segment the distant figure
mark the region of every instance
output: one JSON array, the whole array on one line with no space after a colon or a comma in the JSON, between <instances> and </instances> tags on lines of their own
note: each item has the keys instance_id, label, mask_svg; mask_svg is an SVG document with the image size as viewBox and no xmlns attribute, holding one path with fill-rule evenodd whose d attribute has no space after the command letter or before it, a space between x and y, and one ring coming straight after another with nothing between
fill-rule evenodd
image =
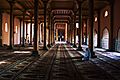
<instances>
[{"instance_id":1,"label":"distant figure","mask_svg":"<svg viewBox=\"0 0 120 80\"><path fill-rule=\"evenodd\" d=\"M84 57L84 60L87 61L89 60L90 56L90 51L87 47L86 49Z\"/></svg>"}]
</instances>

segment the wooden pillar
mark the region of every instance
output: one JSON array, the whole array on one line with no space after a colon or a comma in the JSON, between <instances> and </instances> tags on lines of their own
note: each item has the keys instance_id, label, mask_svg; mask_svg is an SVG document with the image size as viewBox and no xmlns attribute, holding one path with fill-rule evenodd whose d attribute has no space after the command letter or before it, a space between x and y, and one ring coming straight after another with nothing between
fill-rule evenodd
<instances>
[{"instance_id":1,"label":"wooden pillar","mask_svg":"<svg viewBox=\"0 0 120 80\"><path fill-rule=\"evenodd\" d=\"M51 34L50 38L51 36L51 42L50 40L51 44L50 42L51 46L54 45L52 43L52 39L53 27L53 19L52 18L54 17L51 17L51 33L49 34Z\"/></svg>"},{"instance_id":2,"label":"wooden pillar","mask_svg":"<svg viewBox=\"0 0 120 80\"><path fill-rule=\"evenodd\" d=\"M38 23L38 1L40 0L34 0L34 42L32 55L34 56L38 56L37 45L38 45L37 42L37 35Z\"/></svg>"},{"instance_id":3,"label":"wooden pillar","mask_svg":"<svg viewBox=\"0 0 120 80\"><path fill-rule=\"evenodd\" d=\"M67 22L65 25L65 41L67 41L67 33L68 29L67 31L68 27Z\"/></svg>"},{"instance_id":4,"label":"wooden pillar","mask_svg":"<svg viewBox=\"0 0 120 80\"><path fill-rule=\"evenodd\" d=\"M55 34L55 22L53 25L53 45L55 42L55 36L54 38Z\"/></svg>"},{"instance_id":5,"label":"wooden pillar","mask_svg":"<svg viewBox=\"0 0 120 80\"><path fill-rule=\"evenodd\" d=\"M85 21L86 26L85 27L85 45L87 45L87 35L88 37L87 33L88 35L87 26L87 18Z\"/></svg>"},{"instance_id":6,"label":"wooden pillar","mask_svg":"<svg viewBox=\"0 0 120 80\"><path fill-rule=\"evenodd\" d=\"M68 43L70 43L70 23L68 23L67 34L68 38L67 36L68 40Z\"/></svg>"},{"instance_id":7,"label":"wooden pillar","mask_svg":"<svg viewBox=\"0 0 120 80\"><path fill-rule=\"evenodd\" d=\"M28 34L28 23L26 21L26 42L24 43L27 43L28 37L27 38Z\"/></svg>"},{"instance_id":8,"label":"wooden pillar","mask_svg":"<svg viewBox=\"0 0 120 80\"><path fill-rule=\"evenodd\" d=\"M41 24L40 22L38 27L39 33L39 45L41 41Z\"/></svg>"},{"instance_id":9,"label":"wooden pillar","mask_svg":"<svg viewBox=\"0 0 120 80\"><path fill-rule=\"evenodd\" d=\"M46 46L51 47L50 40L51 36L50 38L51 28L51 22L50 24L51 20L51 11L49 11L48 20L48 30L49 28L48 37L48 45Z\"/></svg>"},{"instance_id":10,"label":"wooden pillar","mask_svg":"<svg viewBox=\"0 0 120 80\"><path fill-rule=\"evenodd\" d=\"M13 49L13 35L14 37L13 32L13 9L14 1L9 1L10 7L10 32L9 30L10 34L10 38L9 41L10 39L9 44L9 49Z\"/></svg>"},{"instance_id":11,"label":"wooden pillar","mask_svg":"<svg viewBox=\"0 0 120 80\"><path fill-rule=\"evenodd\" d=\"M83 19L81 29L82 35L81 33L82 41L82 46L84 43L84 32L83 31L85 22L84 24L84 20Z\"/></svg>"},{"instance_id":12,"label":"wooden pillar","mask_svg":"<svg viewBox=\"0 0 120 80\"><path fill-rule=\"evenodd\" d=\"M52 27L52 46L54 43L54 22L53 20Z\"/></svg>"},{"instance_id":13,"label":"wooden pillar","mask_svg":"<svg viewBox=\"0 0 120 80\"><path fill-rule=\"evenodd\" d=\"M23 32L22 39L22 47L25 47L25 35L24 37L25 33L24 30L25 32L25 20L24 22L25 16L25 12L27 11L24 11L23 14L23 29L22 34Z\"/></svg>"},{"instance_id":14,"label":"wooden pillar","mask_svg":"<svg viewBox=\"0 0 120 80\"><path fill-rule=\"evenodd\" d=\"M58 29L56 29L56 41L58 41Z\"/></svg>"},{"instance_id":15,"label":"wooden pillar","mask_svg":"<svg viewBox=\"0 0 120 80\"><path fill-rule=\"evenodd\" d=\"M109 41L109 49L110 51L114 51L114 45L113 32L114 20L114 0L110 0L110 28Z\"/></svg>"},{"instance_id":16,"label":"wooden pillar","mask_svg":"<svg viewBox=\"0 0 120 80\"><path fill-rule=\"evenodd\" d=\"M13 45L14 47L15 39L15 30L14 19L15 16L13 16Z\"/></svg>"},{"instance_id":17,"label":"wooden pillar","mask_svg":"<svg viewBox=\"0 0 120 80\"><path fill-rule=\"evenodd\" d=\"M42 23L42 28L41 26L42 30L42 42L44 42L44 23Z\"/></svg>"},{"instance_id":18,"label":"wooden pillar","mask_svg":"<svg viewBox=\"0 0 120 80\"><path fill-rule=\"evenodd\" d=\"M2 47L2 13L0 9L0 47Z\"/></svg>"},{"instance_id":19,"label":"wooden pillar","mask_svg":"<svg viewBox=\"0 0 120 80\"><path fill-rule=\"evenodd\" d=\"M43 2L44 6L44 44L43 49L46 50L47 50L46 43L46 12L47 8L46 10L47 4L47 2L45 1Z\"/></svg>"},{"instance_id":20,"label":"wooden pillar","mask_svg":"<svg viewBox=\"0 0 120 80\"><path fill-rule=\"evenodd\" d=\"M22 20L20 18L20 43L19 43L21 46L21 26Z\"/></svg>"},{"instance_id":21,"label":"wooden pillar","mask_svg":"<svg viewBox=\"0 0 120 80\"><path fill-rule=\"evenodd\" d=\"M78 32L78 38L79 42L78 49L76 49L81 51L82 50L81 43L81 33L82 21L82 6L81 8L82 3L80 1L79 4L79 26L78 30L79 34Z\"/></svg>"},{"instance_id":22,"label":"wooden pillar","mask_svg":"<svg viewBox=\"0 0 120 80\"><path fill-rule=\"evenodd\" d=\"M69 25L69 33L71 33L71 27L70 22ZM69 37L69 43L71 43L71 34L69 35L70 39Z\"/></svg>"},{"instance_id":23,"label":"wooden pillar","mask_svg":"<svg viewBox=\"0 0 120 80\"><path fill-rule=\"evenodd\" d=\"M73 21L74 27L73 25L74 29L74 43L73 47L77 48L75 47L77 47L76 44L76 13L74 11Z\"/></svg>"},{"instance_id":24,"label":"wooden pillar","mask_svg":"<svg viewBox=\"0 0 120 80\"><path fill-rule=\"evenodd\" d=\"M32 45L32 18L31 16L30 27L30 45Z\"/></svg>"},{"instance_id":25,"label":"wooden pillar","mask_svg":"<svg viewBox=\"0 0 120 80\"><path fill-rule=\"evenodd\" d=\"M100 11L98 11L97 13L98 15L98 19L97 17L98 21L98 29L97 42L97 47L100 48L100 39L101 41L100 36Z\"/></svg>"},{"instance_id":26,"label":"wooden pillar","mask_svg":"<svg viewBox=\"0 0 120 80\"><path fill-rule=\"evenodd\" d=\"M72 24L72 18L70 21L70 44L73 45L72 40L72 33L73 29Z\"/></svg>"},{"instance_id":27,"label":"wooden pillar","mask_svg":"<svg viewBox=\"0 0 120 80\"><path fill-rule=\"evenodd\" d=\"M96 57L94 52L93 51L93 32L94 18L94 8L93 10L94 6L94 0L90 0L88 1L89 9L89 13L88 17L89 23L89 46L88 44L89 48L90 52L91 52L91 56L92 58Z\"/></svg>"}]
</instances>

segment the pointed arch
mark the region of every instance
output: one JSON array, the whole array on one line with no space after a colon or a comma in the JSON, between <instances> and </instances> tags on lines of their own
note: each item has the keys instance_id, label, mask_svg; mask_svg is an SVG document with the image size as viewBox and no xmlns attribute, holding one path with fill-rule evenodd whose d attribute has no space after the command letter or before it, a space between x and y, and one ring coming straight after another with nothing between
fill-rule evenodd
<instances>
[{"instance_id":1,"label":"pointed arch","mask_svg":"<svg viewBox=\"0 0 120 80\"><path fill-rule=\"evenodd\" d=\"M116 47L117 45L117 51L119 51L120 53L120 29L119 27L118 34L117 38L118 38L116 42L117 43Z\"/></svg>"},{"instance_id":2,"label":"pointed arch","mask_svg":"<svg viewBox=\"0 0 120 80\"><path fill-rule=\"evenodd\" d=\"M97 32L98 31L94 30L94 44L93 42L95 48L96 46L97 48Z\"/></svg>"},{"instance_id":3,"label":"pointed arch","mask_svg":"<svg viewBox=\"0 0 120 80\"><path fill-rule=\"evenodd\" d=\"M119 27L118 34L118 41L120 41L120 29Z\"/></svg>"},{"instance_id":4,"label":"pointed arch","mask_svg":"<svg viewBox=\"0 0 120 80\"><path fill-rule=\"evenodd\" d=\"M103 31L102 36L103 34L102 39L102 40L101 43L102 41L101 46L102 48L109 49L109 32L107 28L106 27Z\"/></svg>"}]
</instances>

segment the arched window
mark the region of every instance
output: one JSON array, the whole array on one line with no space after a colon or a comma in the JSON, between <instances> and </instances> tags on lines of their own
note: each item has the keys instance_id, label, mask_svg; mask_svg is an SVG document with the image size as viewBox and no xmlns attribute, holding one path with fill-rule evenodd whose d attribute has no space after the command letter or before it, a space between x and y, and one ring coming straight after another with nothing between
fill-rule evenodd
<instances>
[{"instance_id":1,"label":"arched window","mask_svg":"<svg viewBox=\"0 0 120 80\"><path fill-rule=\"evenodd\" d=\"M102 48L109 49L109 33L107 28L106 27L103 31L102 43L100 44L102 44Z\"/></svg>"},{"instance_id":2,"label":"arched window","mask_svg":"<svg viewBox=\"0 0 120 80\"><path fill-rule=\"evenodd\" d=\"M108 11L106 10L104 14L104 17L107 17L108 15Z\"/></svg>"},{"instance_id":3,"label":"arched window","mask_svg":"<svg viewBox=\"0 0 120 80\"><path fill-rule=\"evenodd\" d=\"M95 48L96 46L97 48L97 31L95 29L94 34L94 44L93 42Z\"/></svg>"},{"instance_id":4,"label":"arched window","mask_svg":"<svg viewBox=\"0 0 120 80\"><path fill-rule=\"evenodd\" d=\"M8 25L9 24L5 23L5 32L8 32Z\"/></svg>"},{"instance_id":5,"label":"arched window","mask_svg":"<svg viewBox=\"0 0 120 80\"><path fill-rule=\"evenodd\" d=\"M117 46L117 51L119 51L120 53L120 30L119 28L118 35L118 39L116 43L117 43L116 48Z\"/></svg>"},{"instance_id":6,"label":"arched window","mask_svg":"<svg viewBox=\"0 0 120 80\"><path fill-rule=\"evenodd\" d=\"M118 41L120 41L120 30L119 28L118 35Z\"/></svg>"},{"instance_id":7,"label":"arched window","mask_svg":"<svg viewBox=\"0 0 120 80\"><path fill-rule=\"evenodd\" d=\"M97 18L96 16L94 21L97 22Z\"/></svg>"},{"instance_id":8,"label":"arched window","mask_svg":"<svg viewBox=\"0 0 120 80\"><path fill-rule=\"evenodd\" d=\"M16 26L15 32L18 33L18 26Z\"/></svg>"}]
</instances>

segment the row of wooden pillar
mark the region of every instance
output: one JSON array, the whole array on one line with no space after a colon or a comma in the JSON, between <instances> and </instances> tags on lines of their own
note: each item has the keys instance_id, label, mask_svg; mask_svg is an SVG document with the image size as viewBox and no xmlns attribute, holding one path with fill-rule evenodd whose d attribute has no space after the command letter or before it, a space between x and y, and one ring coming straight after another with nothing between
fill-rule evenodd
<instances>
[{"instance_id":1,"label":"row of wooden pillar","mask_svg":"<svg viewBox=\"0 0 120 80\"><path fill-rule=\"evenodd\" d=\"M88 7L89 5L88 12L88 17L85 21L86 25L85 32L86 32L85 35L85 43L87 46L87 37L89 38L88 41L89 39L88 44L89 42L88 47L91 53L91 57L96 57L94 52L93 51L93 46L94 48L93 43L93 34L94 26L93 28L94 24L94 0L88 0ZM84 40L80 38L82 37L83 39L83 31L82 26L83 28L82 21L82 7L81 9L82 2L78 2L79 8L79 24L78 33L79 31L78 36L78 41L79 39L78 43L78 47L77 50L82 50L82 49L81 45L83 41L80 40ZM114 49L113 46L114 45L113 42L113 16L114 18L113 13L113 1L111 0L110 5L110 35L109 42L110 40L109 45L110 45L109 49L110 51ZM75 18L76 16L74 12L73 23L74 24L73 28L71 24L69 24L71 28L70 30L71 34L69 37L70 39L70 43L73 44L73 47L76 47L76 27L75 23L76 24ZM98 40L97 38L98 42L97 40L98 44L97 47L101 47L100 44L100 11L98 11L97 15L98 13ZM74 30L74 43L72 43L72 30ZM89 27L86 26L89 25ZM87 30L88 27L88 32ZM87 21L88 19L88 23Z\"/></svg>"},{"instance_id":2,"label":"row of wooden pillar","mask_svg":"<svg viewBox=\"0 0 120 80\"><path fill-rule=\"evenodd\" d=\"M94 0L88 0L89 10L88 8L89 12L88 16L89 30L88 28L89 32L88 30L89 38L89 43L88 45L92 55L90 56L94 57L95 55L93 51L93 32L94 16ZM38 43L37 45L37 37L38 21L38 1L40 0L34 0L34 6L35 4L34 9L34 48L33 55L34 55L38 54L37 47ZM8 48L12 48L13 44L13 8L14 2L12 1L9 2L10 6L10 39L9 43L10 41L10 47ZM110 7L111 11L110 9L110 39L109 37L110 44L110 48L108 48L112 50L113 48L113 17L114 17L113 15L113 2L110 2L110 4L112 4ZM81 6L82 2L78 2L79 6L79 30L78 28L79 32L78 34L79 43L78 50L82 50L81 43L81 39L82 35L81 35L82 19L82 8ZM49 46L54 43L54 24L52 20L51 21L52 17L50 17L48 21L49 31L49 37L48 41L49 39L48 44ZM46 42L46 14L47 8L46 10L47 2L43 2L44 4L44 47L42 48L47 49ZM98 47L100 47L100 18L98 15ZM22 46L24 46L25 42L24 44L24 22L25 16L25 12L24 10L23 15L23 40L19 42L22 42ZM76 33L75 18L76 17L73 17L74 19L73 18L74 22L74 47L76 42L75 38L76 39L75 35ZM70 37L70 40L72 44L72 35L68 36ZM1 43L1 38L2 34L0 32L0 45ZM72 24L69 26L71 27L70 31L71 33L72 31ZM30 44L32 40L32 36L31 36L30 35L31 40L30 38ZM31 19L31 29L32 27L32 17ZM87 41L87 35L86 37L86 43ZM31 30L30 33L32 35L32 32ZM97 13L100 15L100 12ZM51 16L50 14L49 16ZM0 24L2 24L1 22ZM1 28L0 30L2 30ZM20 35L21 37L21 34Z\"/></svg>"},{"instance_id":3,"label":"row of wooden pillar","mask_svg":"<svg viewBox=\"0 0 120 80\"><path fill-rule=\"evenodd\" d=\"M38 55L38 41L37 36L38 38L37 34L38 36L37 32L38 34L38 5L39 1L38 3L39 0L34 0L34 6L35 4L34 8L34 35L33 42L34 40L33 49L32 55ZM13 39L14 39L13 36L14 32L13 34L13 21L14 23L13 19L14 21L13 14L13 7L15 2L13 1L9 1L10 7L10 34L9 32L10 36L9 34L10 38L9 45L9 49L13 49L13 42L14 44ZM49 25L48 29L49 27L49 32L48 36L49 34L48 38L49 36L48 41L48 46L49 48L52 44L53 46L54 40L54 24L52 20L51 12L50 11L48 17L49 15L48 25ZM22 47L25 47L25 35L24 37L25 33L25 20L24 22L25 18L25 15L26 11L23 11L23 19L24 20L20 19L20 45L21 43ZM46 25L47 21L46 19L47 13L46 15L47 7L46 9L47 3L48 2L43 2L44 4L44 44L43 49L47 50L46 39ZM31 18L30 33L30 43L32 46L32 18L33 16L29 17ZM2 47L2 27L1 25L0 27L0 31L1 29L0 34L0 44ZM1 16L0 21L1 19L0 24L2 25L2 12L0 12L0 18ZM26 24L26 37L27 35L27 22ZM21 29L21 26L23 26L23 29ZM21 41L21 36L23 37ZM23 20L23 25L22 23ZM22 31L22 35L21 33ZM39 38L40 40L40 37Z\"/></svg>"},{"instance_id":4,"label":"row of wooden pillar","mask_svg":"<svg viewBox=\"0 0 120 80\"><path fill-rule=\"evenodd\" d=\"M48 19L48 30L49 28L48 37L48 45L47 45L46 44L47 40L46 42L46 29L47 17L46 19L47 13L46 14L47 8L47 2L45 1L43 1L44 7L44 40L43 49L46 50L47 50L47 46L50 47L50 46L54 44L54 24L52 20L52 18L51 11L47 11L49 12ZM37 32L38 24L37 26L38 22L38 0L34 0L34 6L35 4L34 9L34 20L35 18L34 23L34 44L33 49L34 47L33 55L38 55L38 51L37 47L38 49L37 44Z\"/></svg>"}]
</instances>

